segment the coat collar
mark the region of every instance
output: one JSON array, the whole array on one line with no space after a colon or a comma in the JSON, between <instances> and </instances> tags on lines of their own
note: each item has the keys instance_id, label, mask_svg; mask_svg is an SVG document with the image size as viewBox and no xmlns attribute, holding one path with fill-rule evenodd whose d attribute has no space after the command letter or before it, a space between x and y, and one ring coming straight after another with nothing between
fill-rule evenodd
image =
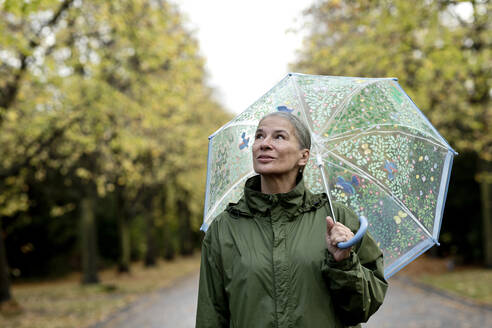
<instances>
[{"instance_id":1,"label":"coat collar","mask_svg":"<svg viewBox=\"0 0 492 328\"><path fill-rule=\"evenodd\" d=\"M312 194L309 190L305 188L302 177L298 182L294 189L286 193L274 194L266 194L261 192L261 180L259 174L248 179L245 184L244 190L244 194L240 200L236 203L230 203L225 210L234 217L241 217L265 216L269 215L271 209L278 205L282 206L282 208L288 215L291 220L295 219L299 214L316 209L322 206L327 202L327 198L326 194Z\"/></svg>"}]
</instances>

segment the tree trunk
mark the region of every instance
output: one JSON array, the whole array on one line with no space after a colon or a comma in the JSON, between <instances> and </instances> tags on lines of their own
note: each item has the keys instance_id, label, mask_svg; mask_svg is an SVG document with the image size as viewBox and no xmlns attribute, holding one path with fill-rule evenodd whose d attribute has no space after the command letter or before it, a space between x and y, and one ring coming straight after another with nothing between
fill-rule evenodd
<instances>
[{"instance_id":1,"label":"tree trunk","mask_svg":"<svg viewBox=\"0 0 492 328\"><path fill-rule=\"evenodd\" d=\"M116 208L115 213L117 217L119 229L120 253L118 268L118 272L122 273L126 273L130 272L131 252L131 247L130 232L129 221L126 215L124 208L124 202L122 198L121 190L118 188L116 192Z\"/></svg>"},{"instance_id":2,"label":"tree trunk","mask_svg":"<svg viewBox=\"0 0 492 328\"><path fill-rule=\"evenodd\" d=\"M164 223L163 224L162 235L163 241L162 245L163 249L163 257L167 260L173 260L176 254L175 231L174 227L170 219L171 219L169 214L163 216Z\"/></svg>"},{"instance_id":3,"label":"tree trunk","mask_svg":"<svg viewBox=\"0 0 492 328\"><path fill-rule=\"evenodd\" d=\"M94 211L94 201L90 195L84 197L81 201L81 242L82 264L82 268L83 272L82 281L83 284L93 284L99 282L97 266L97 238L96 225Z\"/></svg>"},{"instance_id":4,"label":"tree trunk","mask_svg":"<svg viewBox=\"0 0 492 328\"><path fill-rule=\"evenodd\" d=\"M6 254L4 238L3 237L3 232L1 228L1 218L0 220L0 304L7 301L11 300L12 298L10 287L10 283L8 265Z\"/></svg>"},{"instance_id":5,"label":"tree trunk","mask_svg":"<svg viewBox=\"0 0 492 328\"><path fill-rule=\"evenodd\" d=\"M153 217L151 213L147 213L145 216L146 224L146 242L147 248L146 246L145 262L144 262L146 267L151 267L156 265L156 244L154 232L154 222Z\"/></svg>"},{"instance_id":6,"label":"tree trunk","mask_svg":"<svg viewBox=\"0 0 492 328\"><path fill-rule=\"evenodd\" d=\"M179 239L180 245L180 255L191 255L193 252L193 237L191 229L191 217L190 219L191 214L187 205L184 201L179 200L177 206L178 207L179 219L180 241Z\"/></svg>"},{"instance_id":7,"label":"tree trunk","mask_svg":"<svg viewBox=\"0 0 492 328\"><path fill-rule=\"evenodd\" d=\"M163 238L164 258L167 260L171 260L175 258L176 254L176 248L174 243L173 232L171 229L171 224L170 226L169 222L165 222L163 232Z\"/></svg>"},{"instance_id":8,"label":"tree trunk","mask_svg":"<svg viewBox=\"0 0 492 328\"><path fill-rule=\"evenodd\" d=\"M165 205L165 209L166 213L162 213L162 218L163 222L161 232L160 230L162 241L161 246L162 244L161 254L165 260L172 260L175 256L176 249L173 237L173 231L172 226L170 221L170 217L174 211L174 207L170 203L168 196L168 190L169 186L166 186L162 191L160 195L160 203ZM172 181L169 185L173 186Z\"/></svg>"},{"instance_id":9,"label":"tree trunk","mask_svg":"<svg viewBox=\"0 0 492 328\"><path fill-rule=\"evenodd\" d=\"M146 267L151 267L156 265L157 250L155 236L155 229L152 196L147 196L145 209L146 208L145 218L146 224L146 243L147 247L146 251L145 260L144 262Z\"/></svg>"},{"instance_id":10,"label":"tree trunk","mask_svg":"<svg viewBox=\"0 0 492 328\"><path fill-rule=\"evenodd\" d=\"M482 222L483 240L484 262L485 266L492 269L492 162L481 160L480 165L480 175L479 181L481 188L481 196Z\"/></svg>"},{"instance_id":11,"label":"tree trunk","mask_svg":"<svg viewBox=\"0 0 492 328\"><path fill-rule=\"evenodd\" d=\"M118 216L120 239L120 253L121 251L118 268L118 272L122 273L126 273L130 272L131 252L130 229L128 220L124 217L120 216L119 218Z\"/></svg>"}]
</instances>

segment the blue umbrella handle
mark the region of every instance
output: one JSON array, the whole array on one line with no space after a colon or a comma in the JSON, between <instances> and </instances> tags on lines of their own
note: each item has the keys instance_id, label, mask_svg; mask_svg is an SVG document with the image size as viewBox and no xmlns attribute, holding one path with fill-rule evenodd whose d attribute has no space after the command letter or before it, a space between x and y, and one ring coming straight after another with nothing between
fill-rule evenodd
<instances>
[{"instance_id":1,"label":"blue umbrella handle","mask_svg":"<svg viewBox=\"0 0 492 328\"><path fill-rule=\"evenodd\" d=\"M345 249L350 247L359 242L366 232L368 226L368 222L366 218L363 216L359 216L359 219L360 225L359 229L352 239L349 240L345 242L341 242L337 244L337 248Z\"/></svg>"}]
</instances>

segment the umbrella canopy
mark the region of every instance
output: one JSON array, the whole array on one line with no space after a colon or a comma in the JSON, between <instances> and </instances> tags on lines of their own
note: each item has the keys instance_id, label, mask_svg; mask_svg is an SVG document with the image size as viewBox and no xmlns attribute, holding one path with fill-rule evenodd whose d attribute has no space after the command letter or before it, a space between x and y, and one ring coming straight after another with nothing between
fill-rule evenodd
<instances>
[{"instance_id":1,"label":"umbrella canopy","mask_svg":"<svg viewBox=\"0 0 492 328\"><path fill-rule=\"evenodd\" d=\"M367 78L320 76L291 73L244 111L209 137L208 165L203 230L206 230L215 217L223 211L228 203L238 201L242 194L245 181L254 174L252 162L251 148L259 120L268 113L279 111L289 112L301 118L309 128L312 140L311 158L304 172L305 185L313 192L326 192L331 200L343 203L360 216L366 217L369 222L368 230L384 253L385 265L385 277L389 277L438 242L439 235L453 157L456 153L436 130L402 89L395 78Z\"/></svg>"}]
</instances>

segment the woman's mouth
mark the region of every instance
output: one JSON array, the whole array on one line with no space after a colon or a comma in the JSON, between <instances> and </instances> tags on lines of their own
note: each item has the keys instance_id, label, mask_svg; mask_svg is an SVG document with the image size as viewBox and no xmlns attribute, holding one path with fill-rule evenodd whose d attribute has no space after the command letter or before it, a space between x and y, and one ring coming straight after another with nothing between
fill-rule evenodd
<instances>
[{"instance_id":1,"label":"woman's mouth","mask_svg":"<svg viewBox=\"0 0 492 328\"><path fill-rule=\"evenodd\" d=\"M258 162L263 163L267 163L273 161L275 158L271 156L265 155L259 155L257 158Z\"/></svg>"}]
</instances>

